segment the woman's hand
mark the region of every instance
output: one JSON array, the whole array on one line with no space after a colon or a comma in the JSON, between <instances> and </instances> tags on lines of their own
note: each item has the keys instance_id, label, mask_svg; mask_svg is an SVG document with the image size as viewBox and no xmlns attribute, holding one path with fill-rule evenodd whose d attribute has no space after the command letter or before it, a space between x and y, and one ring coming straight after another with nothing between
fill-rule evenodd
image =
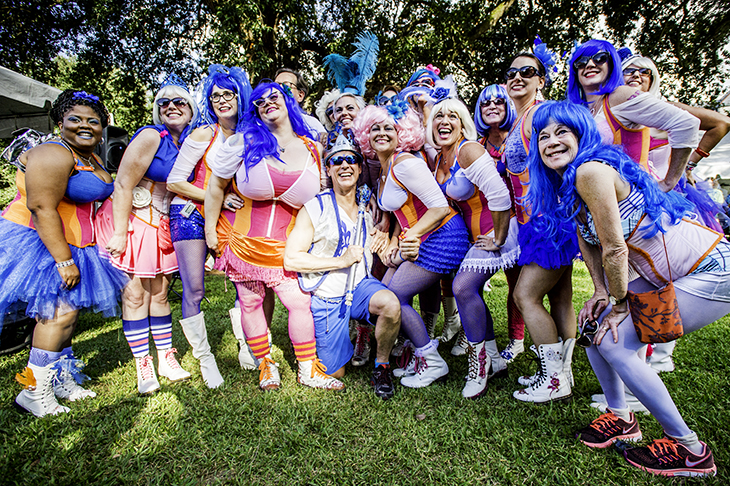
<instances>
[{"instance_id":1,"label":"woman's hand","mask_svg":"<svg viewBox=\"0 0 730 486\"><path fill-rule=\"evenodd\" d=\"M388 267L395 268L402 262L400 257L398 255L398 246L397 241L393 241L389 244L385 250L378 254L382 262Z\"/></svg>"},{"instance_id":2,"label":"woman's hand","mask_svg":"<svg viewBox=\"0 0 730 486\"><path fill-rule=\"evenodd\" d=\"M243 208L244 204L244 200L240 198L237 194L233 193L228 193L225 197L223 203L223 209L234 211Z\"/></svg>"},{"instance_id":3,"label":"woman's hand","mask_svg":"<svg viewBox=\"0 0 730 486\"><path fill-rule=\"evenodd\" d=\"M115 234L110 238L105 247L107 251L112 257L117 258L121 257L125 253L127 244L127 234L126 231L123 235L119 235Z\"/></svg>"},{"instance_id":4,"label":"woman's hand","mask_svg":"<svg viewBox=\"0 0 730 486\"><path fill-rule=\"evenodd\" d=\"M578 322L581 323L586 322L586 320L597 320L608 305L609 301L608 293L604 291L600 291L596 290L591 298L585 303L578 316Z\"/></svg>"},{"instance_id":5,"label":"woman's hand","mask_svg":"<svg viewBox=\"0 0 730 486\"><path fill-rule=\"evenodd\" d=\"M210 229L206 223L205 231L206 243L209 249L213 256L217 258L221 256L218 246L219 243L218 240L217 228L214 226Z\"/></svg>"},{"instance_id":6,"label":"woman's hand","mask_svg":"<svg viewBox=\"0 0 730 486\"><path fill-rule=\"evenodd\" d=\"M410 261L414 261L418 258L419 254L420 242L421 242L419 237L406 235L404 238L399 241L399 248L401 256L406 260Z\"/></svg>"},{"instance_id":7,"label":"woman's hand","mask_svg":"<svg viewBox=\"0 0 730 486\"><path fill-rule=\"evenodd\" d=\"M387 248L389 242L388 233L380 231L376 226L370 232L372 238L370 248L371 251L375 253L380 254Z\"/></svg>"},{"instance_id":8,"label":"woman's hand","mask_svg":"<svg viewBox=\"0 0 730 486\"><path fill-rule=\"evenodd\" d=\"M63 282L63 288L70 290L77 285L80 281L80 272L78 268L75 263L73 265L57 268Z\"/></svg>"},{"instance_id":9,"label":"woman's hand","mask_svg":"<svg viewBox=\"0 0 730 486\"><path fill-rule=\"evenodd\" d=\"M474 245L474 247L481 250L490 251L497 252L495 251L500 251L502 247L496 245L495 240L493 237L485 235L479 235Z\"/></svg>"},{"instance_id":10,"label":"woman's hand","mask_svg":"<svg viewBox=\"0 0 730 486\"><path fill-rule=\"evenodd\" d=\"M622 304L614 306L612 308L602 321L601 325L598 329L593 341L595 345L600 345L603 338L608 332L610 329L614 343L618 343L618 327L629 315L629 311L628 302Z\"/></svg>"}]
</instances>

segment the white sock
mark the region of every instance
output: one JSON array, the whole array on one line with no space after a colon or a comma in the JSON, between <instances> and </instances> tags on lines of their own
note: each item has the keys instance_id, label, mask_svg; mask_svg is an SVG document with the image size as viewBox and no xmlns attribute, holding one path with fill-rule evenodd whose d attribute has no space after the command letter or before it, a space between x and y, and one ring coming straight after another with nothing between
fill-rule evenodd
<instances>
[{"instance_id":1,"label":"white sock","mask_svg":"<svg viewBox=\"0 0 730 486\"><path fill-rule=\"evenodd\" d=\"M672 437L696 455L701 455L704 451L704 446L699 440L697 434L692 430L691 433L681 437Z\"/></svg>"},{"instance_id":2,"label":"white sock","mask_svg":"<svg viewBox=\"0 0 730 486\"><path fill-rule=\"evenodd\" d=\"M610 408L609 410L617 417L627 422L631 422L631 412L629 407L622 409L618 409Z\"/></svg>"}]
</instances>

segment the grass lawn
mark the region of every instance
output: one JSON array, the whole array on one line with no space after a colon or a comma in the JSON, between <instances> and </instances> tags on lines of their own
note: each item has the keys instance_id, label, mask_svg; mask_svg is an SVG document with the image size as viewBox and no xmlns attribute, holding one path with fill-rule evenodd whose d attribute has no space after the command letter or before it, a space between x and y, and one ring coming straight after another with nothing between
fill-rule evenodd
<instances>
[{"instance_id":1,"label":"grass lawn","mask_svg":"<svg viewBox=\"0 0 730 486\"><path fill-rule=\"evenodd\" d=\"M240 370L237 360L237 346L227 314L235 296L231 285L226 289L221 275L208 275L208 303L204 303L210 341L226 383L218 390L207 389L177 320L181 317L179 302L173 302L173 339L183 366L194 375L189 382L171 384L161 378L161 391L148 398L137 396L134 363L118 319L101 319L90 314L82 317L75 340L75 353L87 363L86 373L92 377L89 386L99 397L70 404L71 413L40 419L18 413L10 404L21 388L13 378L27 363L28 351L0 358L0 484L135 484L173 485L188 484L429 484L548 485L679 484L682 479L657 478L628 466L615 449L591 450L574 440L573 431L599 415L590 405L590 395L601 391L583 350L577 347L574 356L575 387L573 401L552 405L523 404L511 398L519 375L534 372L534 365L525 352L511 366L508 378L492 381L487 395L476 401L464 400L460 393L467 370L466 358L449 356L450 345L441 349L451 369L448 382L418 390L398 388L394 399L385 402L374 397L369 384L371 365L349 370L344 380L348 390L338 393L309 389L297 384L294 358L288 343L285 309L278 304L273 326L274 356L280 364L282 387L278 392L264 393L258 389L258 372ZM717 477L703 480L708 484L730 484L730 401L729 364L730 320L726 318L681 340L675 352L676 371L663 378L689 425L713 449L719 470ZM502 274L492 279L493 290L485 295L493 314L500 348L506 343L506 283ZM585 267L576 264L574 305L578 310L593 289ZM660 438L662 429L652 417L642 414L639 419L645 439Z\"/></svg>"}]
</instances>

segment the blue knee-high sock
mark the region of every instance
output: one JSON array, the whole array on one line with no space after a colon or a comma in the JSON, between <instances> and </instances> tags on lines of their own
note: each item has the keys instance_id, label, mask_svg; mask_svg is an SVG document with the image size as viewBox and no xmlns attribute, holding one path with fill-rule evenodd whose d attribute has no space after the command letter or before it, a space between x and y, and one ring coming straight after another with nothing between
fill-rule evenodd
<instances>
[{"instance_id":1,"label":"blue knee-high sock","mask_svg":"<svg viewBox=\"0 0 730 486\"><path fill-rule=\"evenodd\" d=\"M139 358L146 357L149 353L149 331L150 327L148 318L136 320L122 320L123 328L125 336L128 342L134 357Z\"/></svg>"},{"instance_id":2,"label":"blue knee-high sock","mask_svg":"<svg viewBox=\"0 0 730 486\"><path fill-rule=\"evenodd\" d=\"M172 335L172 319L171 314L164 316L150 316L149 319L151 331L157 350L163 350L170 349L172 346L171 333Z\"/></svg>"},{"instance_id":3,"label":"blue knee-high sock","mask_svg":"<svg viewBox=\"0 0 730 486\"><path fill-rule=\"evenodd\" d=\"M40 367L45 367L50 364L58 360L61 356L63 352L56 352L48 351L37 348L31 348L29 359L28 363Z\"/></svg>"}]
</instances>

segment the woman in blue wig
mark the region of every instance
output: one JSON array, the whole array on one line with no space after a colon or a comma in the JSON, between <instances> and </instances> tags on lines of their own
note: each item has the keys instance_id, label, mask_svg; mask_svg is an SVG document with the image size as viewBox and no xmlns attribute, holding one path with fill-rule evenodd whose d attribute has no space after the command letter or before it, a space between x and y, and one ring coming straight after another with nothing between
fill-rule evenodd
<instances>
[{"instance_id":1,"label":"woman in blue wig","mask_svg":"<svg viewBox=\"0 0 730 486\"><path fill-rule=\"evenodd\" d=\"M515 57L505 75L507 92L514 103L516 111L515 121L505 142L503 160L507 171L519 227L520 257L518 263L520 272L513 296L534 344L534 351L539 360L539 367L535 375L518 377L518 382L526 388L514 392L513 396L520 401L541 403L570 397L573 379L571 367L576 328L575 312L572 303L572 262L578 251L574 225L569 222L550 238L538 230L533 222L541 216L524 205L524 196L531 189L530 176L527 160L532 134L532 118L541 97L541 91L555 72L555 56L538 37L532 52L522 52ZM546 295L549 301L550 311L543 304Z\"/></svg>"},{"instance_id":2,"label":"woman in blue wig","mask_svg":"<svg viewBox=\"0 0 730 486\"><path fill-rule=\"evenodd\" d=\"M179 269L169 233L169 203L174 195L167 190L166 181L185 138L189 132L189 124L197 112L197 108L183 81L175 75L170 75L158 90L153 103L153 125L139 129L130 142L120 163L112 197L103 203L97 217L97 234L101 245L114 266L128 273L132 281L125 289L122 302L123 330L135 358L139 394L152 394L160 388L149 350L149 334L151 330L158 356L158 373L172 382L187 380L191 375L181 367L175 357L176 350L172 345L172 316L167 297L170 275Z\"/></svg>"},{"instance_id":3,"label":"woman in blue wig","mask_svg":"<svg viewBox=\"0 0 730 486\"><path fill-rule=\"evenodd\" d=\"M0 225L3 240L0 255L0 316L5 316L7 312L24 310L27 315L36 319L27 367L15 377L24 387L13 404L21 410L39 417L68 412L69 408L59 404L56 397L72 401L96 397L95 393L79 385L89 378L81 372L84 364L73 355L71 341L81 309L90 309L110 317L118 312L118 301L128 277L99 256L94 235L94 206L97 201L106 199L113 190L112 178L102 166L94 151L102 139L103 129L108 125L109 113L99 98L84 91L70 89L62 92L54 102L49 115L59 129L59 135L19 155L16 182L18 193L2 214Z\"/></svg>"},{"instance_id":4,"label":"woman in blue wig","mask_svg":"<svg viewBox=\"0 0 730 486\"><path fill-rule=\"evenodd\" d=\"M199 87L200 98L197 117L191 122L194 129L186 139L167 179L168 189L177 194L170 205L170 226L172 242L176 252L183 289L181 326L193 350L193 355L200 361L202 377L209 388L216 388L223 383L208 342L204 316L199 306L205 294L204 280L207 251L204 230L203 203L210 174L209 161L213 160L227 138L234 134L239 120L243 118L243 111L252 90L246 74L241 68L211 65L208 74ZM229 193L224 201L224 208L234 210L241 207L243 201L233 193ZM249 349L244 344L240 351L244 358L250 357ZM239 335L242 331L239 316L237 325ZM248 359L249 366L253 366L253 359Z\"/></svg>"},{"instance_id":5,"label":"woman in blue wig","mask_svg":"<svg viewBox=\"0 0 730 486\"><path fill-rule=\"evenodd\" d=\"M580 311L579 318L583 325L581 340L608 401L608 411L576 434L579 440L589 447L604 448L619 440L639 440L642 436L637 419L626 405L624 383L663 426L665 436L643 447L625 449L623 453L628 463L652 473L667 476L692 476L715 475L716 469L711 451L684 422L661 379L636 353L644 344L639 340L627 299L629 290L639 293L657 289L673 281L684 333L692 332L730 313L730 244L717 233L686 218L691 205L675 191L665 193L651 176L617 147L602 144L601 136L589 111L580 105L565 101L547 103L538 109L533 119L534 135L529 159L531 187L526 200L532 211L544 215L537 224L547 235L554 234L567 221L574 220L579 225L581 250L596 290ZM640 276L629 283L629 268Z\"/></svg>"},{"instance_id":6,"label":"woman in blue wig","mask_svg":"<svg viewBox=\"0 0 730 486\"><path fill-rule=\"evenodd\" d=\"M208 246L218 257L216 268L223 271L235 285L242 315L242 325L246 340L259 364L259 387L264 390L277 390L281 385L278 367L272 357L263 305L266 288L271 288L288 310L289 333L298 363L298 381L305 386L335 390L344 389L342 382L329 376L317 358L314 325L310 307L310 296L301 291L295 273L283 270L283 256L285 243L300 207L320 191L321 145L314 141L317 135L307 127L295 99L287 88L267 80L259 84L252 92L236 134L227 139L210 165L211 174L205 197L205 233ZM221 210L226 188L232 180L234 193L244 202L237 210Z\"/></svg>"}]
</instances>

